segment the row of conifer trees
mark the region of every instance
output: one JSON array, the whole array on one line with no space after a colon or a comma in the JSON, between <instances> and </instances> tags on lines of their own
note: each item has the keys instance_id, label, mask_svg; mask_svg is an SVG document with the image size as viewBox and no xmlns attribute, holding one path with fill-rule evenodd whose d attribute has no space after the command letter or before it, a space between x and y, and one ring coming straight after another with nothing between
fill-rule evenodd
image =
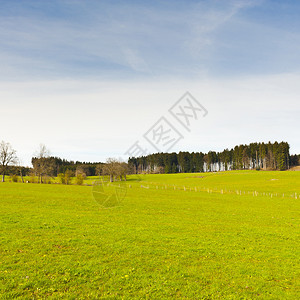
<instances>
[{"instance_id":1,"label":"row of conifer trees","mask_svg":"<svg viewBox=\"0 0 300 300\"><path fill-rule=\"evenodd\" d=\"M128 162L135 173L183 173L204 172L215 171L259 169L268 170L287 170L292 166L298 164L299 156L290 156L289 149L291 148L287 142L252 143L248 145L240 145L230 149L226 149L221 152L211 151L207 153L197 152L161 153L157 153L139 157L131 157Z\"/></svg>"}]
</instances>

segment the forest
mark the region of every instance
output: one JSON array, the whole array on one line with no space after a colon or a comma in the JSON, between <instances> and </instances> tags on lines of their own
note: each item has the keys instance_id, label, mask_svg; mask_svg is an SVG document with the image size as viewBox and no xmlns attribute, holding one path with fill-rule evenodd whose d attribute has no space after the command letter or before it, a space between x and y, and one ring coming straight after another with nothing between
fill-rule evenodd
<instances>
[{"instance_id":1,"label":"forest","mask_svg":"<svg viewBox=\"0 0 300 300\"><path fill-rule=\"evenodd\" d=\"M198 152L160 153L151 154L146 156L129 158L128 163L133 169L135 173L183 173L206 172L233 170L246 170L250 169L263 170L278 170L283 171L299 164L299 155L290 155L289 151L290 147L287 142L252 143L248 145L240 145L230 149L226 149L221 152L211 151L207 153Z\"/></svg>"}]
</instances>

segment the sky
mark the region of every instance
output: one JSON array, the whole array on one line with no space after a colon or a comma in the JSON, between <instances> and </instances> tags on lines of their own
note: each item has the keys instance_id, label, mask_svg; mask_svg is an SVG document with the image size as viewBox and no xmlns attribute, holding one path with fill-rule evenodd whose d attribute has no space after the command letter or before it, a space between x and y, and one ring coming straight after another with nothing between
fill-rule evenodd
<instances>
[{"instance_id":1,"label":"sky","mask_svg":"<svg viewBox=\"0 0 300 300\"><path fill-rule=\"evenodd\" d=\"M148 153L158 152L144 137L163 116L182 138L167 151L217 151L252 142L287 141L290 145L292 154L300 153L299 129L300 61L300 1L257 0L201 1L86 1L68 0L34 1L0 0L0 115L2 126L0 138L13 146L24 165L30 165L31 158L37 151L40 144L45 144L53 156L82 161L104 161L109 157L126 159L136 141ZM187 131L168 110L187 92L208 112L205 117L198 115Z\"/></svg>"}]
</instances>

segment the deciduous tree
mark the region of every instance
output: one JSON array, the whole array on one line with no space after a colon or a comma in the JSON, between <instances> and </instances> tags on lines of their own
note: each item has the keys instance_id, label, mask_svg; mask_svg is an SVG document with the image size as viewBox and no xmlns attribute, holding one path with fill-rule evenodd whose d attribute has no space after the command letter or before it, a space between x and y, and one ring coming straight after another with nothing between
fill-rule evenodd
<instances>
[{"instance_id":1,"label":"deciduous tree","mask_svg":"<svg viewBox=\"0 0 300 300\"><path fill-rule=\"evenodd\" d=\"M8 168L8 167L17 163L17 159L16 152L9 143L2 141L0 144L0 165L2 177L2 182L6 181L5 180L5 175Z\"/></svg>"}]
</instances>

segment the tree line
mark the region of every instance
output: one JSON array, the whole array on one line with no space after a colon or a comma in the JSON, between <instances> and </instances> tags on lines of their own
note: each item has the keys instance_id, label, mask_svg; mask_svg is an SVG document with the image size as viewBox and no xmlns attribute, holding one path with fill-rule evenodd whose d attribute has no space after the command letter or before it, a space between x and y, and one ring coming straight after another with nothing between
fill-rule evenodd
<instances>
[{"instance_id":1,"label":"tree line","mask_svg":"<svg viewBox=\"0 0 300 300\"><path fill-rule=\"evenodd\" d=\"M69 184L72 177L76 177L75 179L77 184L82 184L84 179L88 176L108 176L110 182L117 180L126 180L129 169L127 163L111 158L107 159L106 163L99 162L95 163L74 161L70 161L56 157L51 157L48 152L48 151L44 145L41 145L38 155L32 158L32 168L30 172L34 177L38 179L38 183L43 183L48 180L49 182L49 177L58 177L59 181L64 184Z\"/></svg>"},{"instance_id":2,"label":"tree line","mask_svg":"<svg viewBox=\"0 0 300 300\"><path fill-rule=\"evenodd\" d=\"M75 184L82 184L84 179L88 176L108 176L110 181L112 182L116 180L126 180L126 176L129 172L128 164L124 162L111 158L107 159L105 163L100 162L90 163L92 162L69 161L58 157L50 156L50 152L45 145L41 145L37 153L31 158L32 168L21 166L15 151L9 143L2 141L0 144L0 169L2 176L2 180L4 183L6 175L10 175L13 181L17 181L19 176L24 183L24 177L27 176L26 182L39 183L51 183L51 179L57 177L60 183L69 184L75 179Z\"/></svg>"},{"instance_id":3,"label":"tree line","mask_svg":"<svg viewBox=\"0 0 300 300\"><path fill-rule=\"evenodd\" d=\"M216 171L237 170L247 170L252 169L261 170L286 170L299 164L300 159L299 155L290 155L289 151L290 147L288 143L284 142L278 143L279 142L270 143L252 143L248 145L240 145L230 149L226 149L221 152L211 151L207 153L197 152L161 153L157 153L139 157L133 157L129 158L128 162L131 168L133 168L135 173L183 173L206 172Z\"/></svg>"},{"instance_id":4,"label":"tree line","mask_svg":"<svg viewBox=\"0 0 300 300\"><path fill-rule=\"evenodd\" d=\"M249 145L241 145L219 152L211 151L207 153L197 152L161 153L157 153L139 157L130 157L127 163L110 158L104 163L100 162L94 163L89 162L71 161L57 157L51 156L45 145L40 145L39 151L32 158L32 168L22 166L13 148L9 143L2 141L0 144L0 169L3 183L5 180L5 176L10 175L15 181L19 177L24 183L24 176L30 176L30 182L47 183L51 181L51 178L57 177L61 183L68 184L71 182L71 178L76 177L76 184L82 184L83 180L88 176L108 176L110 181L121 180L126 180L126 174L149 173L183 173L204 172L234 170L260 169L267 170L286 170L291 167L300 165L300 155L290 155L289 151L290 147L288 143L284 142L266 143L252 143Z\"/></svg>"}]
</instances>

